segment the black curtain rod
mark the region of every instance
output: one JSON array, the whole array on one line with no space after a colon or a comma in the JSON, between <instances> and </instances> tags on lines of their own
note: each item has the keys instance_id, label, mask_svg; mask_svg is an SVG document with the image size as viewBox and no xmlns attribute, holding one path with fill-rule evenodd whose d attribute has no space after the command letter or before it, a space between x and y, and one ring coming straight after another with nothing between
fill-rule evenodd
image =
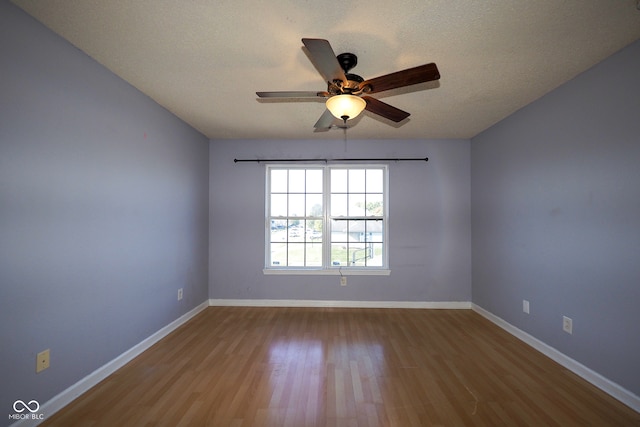
<instances>
[{"instance_id":1,"label":"black curtain rod","mask_svg":"<svg viewBox=\"0 0 640 427\"><path fill-rule=\"evenodd\" d=\"M280 163L281 162L325 162L325 163L337 161L350 161L354 162L361 161L393 161L397 162L406 161L428 161L428 156L423 158L353 158L315 159L310 158L308 159L234 159L234 163L245 162L252 162L259 163L263 162L267 163L276 162Z\"/></svg>"}]
</instances>

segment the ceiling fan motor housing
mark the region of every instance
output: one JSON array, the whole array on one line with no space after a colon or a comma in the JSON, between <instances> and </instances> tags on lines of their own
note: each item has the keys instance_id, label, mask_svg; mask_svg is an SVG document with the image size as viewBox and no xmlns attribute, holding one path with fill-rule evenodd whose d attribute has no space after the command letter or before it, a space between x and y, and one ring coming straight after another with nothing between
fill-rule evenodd
<instances>
[{"instance_id":1,"label":"ceiling fan motor housing","mask_svg":"<svg viewBox=\"0 0 640 427\"><path fill-rule=\"evenodd\" d=\"M336 80L329 84L327 91L333 95L342 94L352 94L359 91L359 84L365 80L361 76L347 72L357 65L357 55L350 53L342 53L337 56L338 62L345 73L346 81Z\"/></svg>"}]
</instances>

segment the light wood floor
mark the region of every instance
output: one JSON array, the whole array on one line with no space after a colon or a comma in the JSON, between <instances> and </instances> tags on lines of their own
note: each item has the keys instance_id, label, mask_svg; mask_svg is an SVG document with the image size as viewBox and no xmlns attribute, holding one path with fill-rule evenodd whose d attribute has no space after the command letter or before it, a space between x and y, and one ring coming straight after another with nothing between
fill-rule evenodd
<instances>
[{"instance_id":1,"label":"light wood floor","mask_svg":"<svg viewBox=\"0 0 640 427\"><path fill-rule=\"evenodd\" d=\"M470 310L460 310L210 307L45 422L47 426L423 426L640 426L640 414L615 400Z\"/></svg>"}]
</instances>

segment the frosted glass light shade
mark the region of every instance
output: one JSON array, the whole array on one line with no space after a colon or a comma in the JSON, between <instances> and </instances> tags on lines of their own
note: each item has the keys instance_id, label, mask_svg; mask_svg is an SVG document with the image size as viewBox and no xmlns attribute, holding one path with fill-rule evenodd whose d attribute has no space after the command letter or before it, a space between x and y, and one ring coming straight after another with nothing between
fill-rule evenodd
<instances>
[{"instance_id":1,"label":"frosted glass light shade","mask_svg":"<svg viewBox=\"0 0 640 427\"><path fill-rule=\"evenodd\" d=\"M363 99L357 96L346 94L342 94L333 96L326 101L326 108L337 118L345 120L349 120L358 116L366 107L366 101Z\"/></svg>"}]
</instances>

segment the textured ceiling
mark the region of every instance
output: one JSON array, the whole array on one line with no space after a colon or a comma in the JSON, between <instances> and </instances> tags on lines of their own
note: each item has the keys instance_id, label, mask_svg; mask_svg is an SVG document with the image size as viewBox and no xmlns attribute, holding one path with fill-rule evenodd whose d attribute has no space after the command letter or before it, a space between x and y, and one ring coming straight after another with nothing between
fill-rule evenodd
<instances>
[{"instance_id":1,"label":"textured ceiling","mask_svg":"<svg viewBox=\"0 0 640 427\"><path fill-rule=\"evenodd\" d=\"M374 95L412 115L397 125L366 112L349 123L350 139L380 139L470 138L634 41L640 39L640 12L637 0L487 0L481 1L415 0L321 1L299 0L246 1L240 0L13 0L18 6L211 139L261 138L308 139L344 138L340 129L314 133L313 125L325 109L322 100L291 102L257 100L255 91L326 90L325 84L302 48L301 37L329 39L336 54L349 51L358 55L358 65L352 72L368 78L435 61L442 76L438 83L427 83Z\"/></svg>"}]
</instances>

